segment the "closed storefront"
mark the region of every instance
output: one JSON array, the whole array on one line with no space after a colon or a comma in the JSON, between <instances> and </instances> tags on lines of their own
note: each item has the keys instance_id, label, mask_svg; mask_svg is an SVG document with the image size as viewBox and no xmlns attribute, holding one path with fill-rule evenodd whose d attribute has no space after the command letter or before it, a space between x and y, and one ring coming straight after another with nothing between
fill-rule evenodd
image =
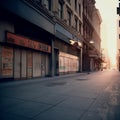
<instances>
[{"instance_id":1,"label":"closed storefront","mask_svg":"<svg viewBox=\"0 0 120 120\"><path fill-rule=\"evenodd\" d=\"M69 73L78 72L79 70L79 57L69 54L62 52L60 52L59 55L59 73L62 74Z\"/></svg>"},{"instance_id":2,"label":"closed storefront","mask_svg":"<svg viewBox=\"0 0 120 120\"><path fill-rule=\"evenodd\" d=\"M38 76L44 77L49 75L49 66L50 68L49 64L50 66L49 62L49 58L50 59L48 55L46 54L41 53L41 54L38 52L34 52L33 55L33 77L40 77Z\"/></svg>"},{"instance_id":3,"label":"closed storefront","mask_svg":"<svg viewBox=\"0 0 120 120\"><path fill-rule=\"evenodd\" d=\"M7 37L6 46L2 45L0 47L1 58L0 61L1 66L0 69L0 78L12 78L16 80L19 79L26 79L36 77L44 77L49 75L50 63L49 64L50 58L51 48L49 45L29 39L25 37L19 36L8 32ZM11 47L8 47L9 46Z\"/></svg>"}]
</instances>

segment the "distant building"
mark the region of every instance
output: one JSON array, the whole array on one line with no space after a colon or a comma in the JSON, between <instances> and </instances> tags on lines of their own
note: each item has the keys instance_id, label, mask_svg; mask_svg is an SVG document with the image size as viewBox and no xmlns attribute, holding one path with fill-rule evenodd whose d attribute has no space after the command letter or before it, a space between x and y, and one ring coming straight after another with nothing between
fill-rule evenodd
<instances>
[{"instance_id":1,"label":"distant building","mask_svg":"<svg viewBox=\"0 0 120 120\"><path fill-rule=\"evenodd\" d=\"M0 27L1 25L0 32L0 80L7 79L25 79L37 77L53 76L57 75L66 74L91 70L91 71L100 69L100 64L101 60L100 55L100 45L101 41L100 36L100 30L101 18L99 12L95 7L95 0L5 0L0 2ZM90 44L92 40L93 44Z\"/></svg>"},{"instance_id":2,"label":"distant building","mask_svg":"<svg viewBox=\"0 0 120 120\"><path fill-rule=\"evenodd\" d=\"M120 72L120 16L118 16L117 23L117 67Z\"/></svg>"},{"instance_id":3,"label":"distant building","mask_svg":"<svg viewBox=\"0 0 120 120\"><path fill-rule=\"evenodd\" d=\"M101 52L100 54L101 49L100 47L101 43L100 32L100 27L102 20L98 9L95 8L95 0L84 0L83 3L83 35L84 39L83 44L83 71L87 71L88 70L90 71L99 70L101 66L101 60L100 56ZM94 43L92 44L91 45L91 40Z\"/></svg>"},{"instance_id":4,"label":"distant building","mask_svg":"<svg viewBox=\"0 0 120 120\"><path fill-rule=\"evenodd\" d=\"M117 14L119 15L117 21L117 67L120 72L120 4L119 2L119 7L117 7Z\"/></svg>"}]
</instances>

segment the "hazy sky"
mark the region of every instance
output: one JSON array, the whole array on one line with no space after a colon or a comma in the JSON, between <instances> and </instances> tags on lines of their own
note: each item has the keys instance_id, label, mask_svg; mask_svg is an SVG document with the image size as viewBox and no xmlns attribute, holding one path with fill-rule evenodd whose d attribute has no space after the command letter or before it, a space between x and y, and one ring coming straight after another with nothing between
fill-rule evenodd
<instances>
[{"instance_id":1,"label":"hazy sky","mask_svg":"<svg viewBox=\"0 0 120 120\"><path fill-rule=\"evenodd\" d=\"M115 64L116 58L116 48L117 32L117 28L116 26L117 22L116 24L117 16L116 7L118 7L118 0L96 0L96 6L99 10L102 18L101 33L102 43L102 47L106 49L107 47L110 58L112 64Z\"/></svg>"}]
</instances>

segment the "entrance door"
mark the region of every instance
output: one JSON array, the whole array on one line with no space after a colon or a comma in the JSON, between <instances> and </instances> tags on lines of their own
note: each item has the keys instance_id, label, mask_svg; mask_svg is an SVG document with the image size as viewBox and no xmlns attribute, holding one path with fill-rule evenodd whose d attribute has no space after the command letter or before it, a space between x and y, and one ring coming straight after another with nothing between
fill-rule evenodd
<instances>
[{"instance_id":1,"label":"entrance door","mask_svg":"<svg viewBox=\"0 0 120 120\"><path fill-rule=\"evenodd\" d=\"M54 67L55 75L59 75L59 50L58 49L54 49L54 61L55 59L54 64L55 62Z\"/></svg>"}]
</instances>

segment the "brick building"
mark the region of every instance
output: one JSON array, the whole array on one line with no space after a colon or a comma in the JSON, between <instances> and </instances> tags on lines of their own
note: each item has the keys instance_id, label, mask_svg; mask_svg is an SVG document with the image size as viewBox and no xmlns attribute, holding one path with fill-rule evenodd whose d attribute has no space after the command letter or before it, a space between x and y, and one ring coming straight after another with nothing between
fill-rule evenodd
<instances>
[{"instance_id":1,"label":"brick building","mask_svg":"<svg viewBox=\"0 0 120 120\"><path fill-rule=\"evenodd\" d=\"M101 20L99 12L95 7L95 0L1 0L0 7L0 27L1 25L0 32L0 80L7 79L25 79L37 77L53 76L57 75L66 74L91 70L98 70L100 66L100 41L101 43L100 34L100 28ZM90 44L92 40L94 44Z\"/></svg>"}]
</instances>

